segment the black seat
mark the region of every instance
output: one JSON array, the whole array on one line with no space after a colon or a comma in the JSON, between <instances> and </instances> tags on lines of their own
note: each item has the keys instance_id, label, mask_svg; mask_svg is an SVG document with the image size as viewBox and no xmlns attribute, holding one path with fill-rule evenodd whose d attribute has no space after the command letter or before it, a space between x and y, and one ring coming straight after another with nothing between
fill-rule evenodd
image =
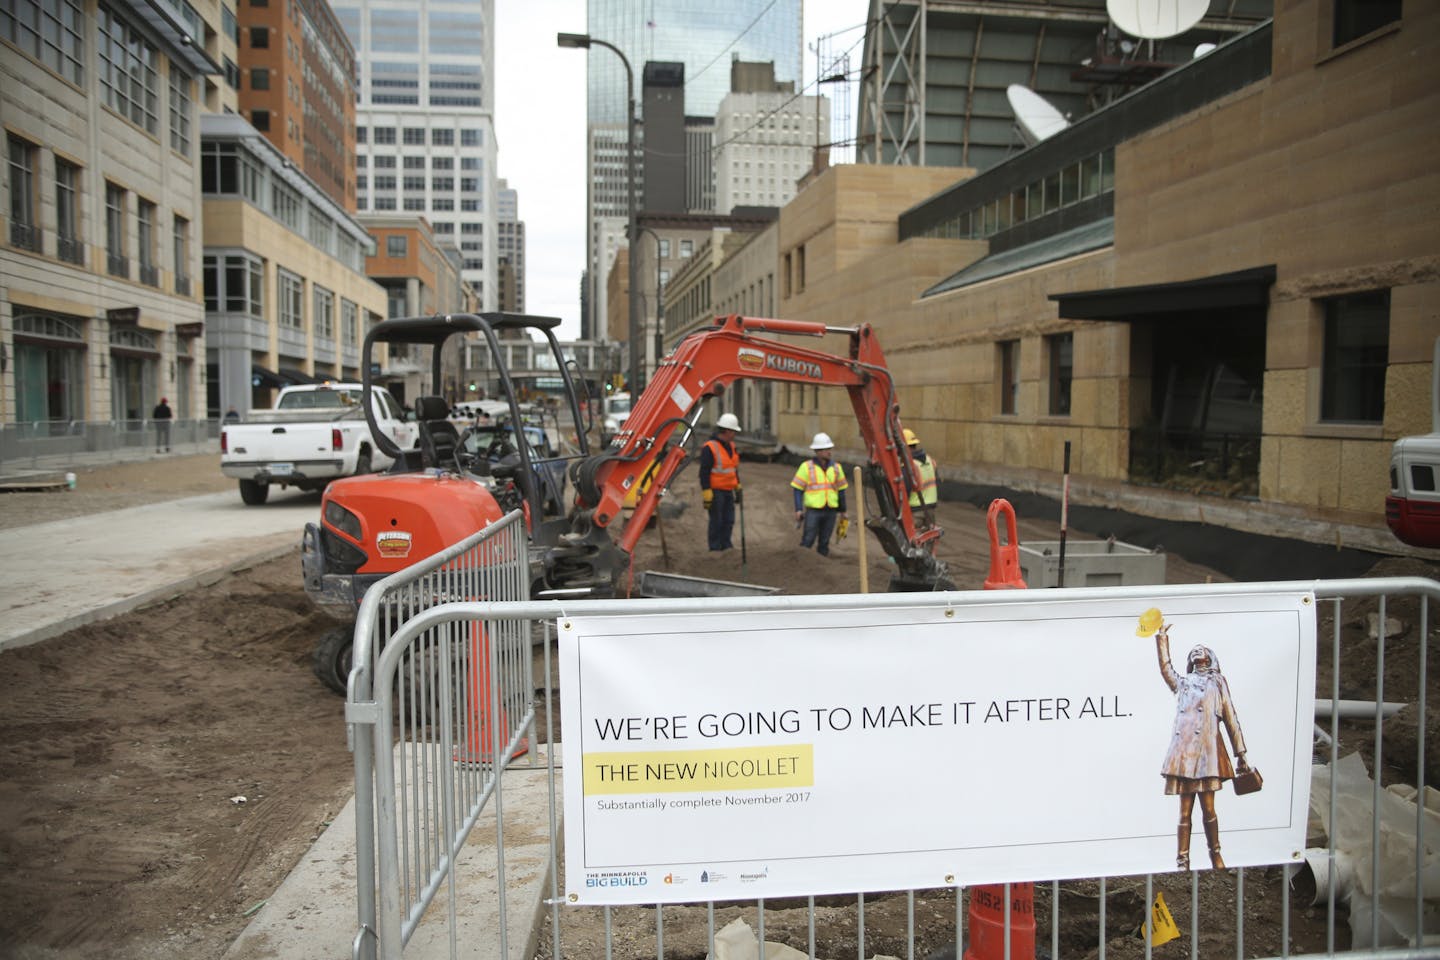
<instances>
[{"instance_id":1,"label":"black seat","mask_svg":"<svg viewBox=\"0 0 1440 960\"><path fill-rule=\"evenodd\" d=\"M448 419L449 406L442 397L426 396L415 399L415 407L423 462L426 467L435 467L459 471L455 456L460 440L458 430Z\"/></svg>"}]
</instances>

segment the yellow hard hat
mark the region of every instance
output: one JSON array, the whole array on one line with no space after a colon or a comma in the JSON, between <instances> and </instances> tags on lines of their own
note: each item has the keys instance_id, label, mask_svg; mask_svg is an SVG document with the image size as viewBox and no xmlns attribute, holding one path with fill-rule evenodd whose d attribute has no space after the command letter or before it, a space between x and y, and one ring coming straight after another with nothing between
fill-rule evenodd
<instances>
[{"instance_id":1,"label":"yellow hard hat","mask_svg":"<svg viewBox=\"0 0 1440 960\"><path fill-rule=\"evenodd\" d=\"M908 428L904 428L903 433L904 439L907 445L912 446L918 445L920 441L913 431Z\"/></svg>"},{"instance_id":2,"label":"yellow hard hat","mask_svg":"<svg viewBox=\"0 0 1440 960\"><path fill-rule=\"evenodd\" d=\"M1141 614L1136 632L1137 637L1151 637L1163 626L1163 614L1159 609L1151 607Z\"/></svg>"}]
</instances>

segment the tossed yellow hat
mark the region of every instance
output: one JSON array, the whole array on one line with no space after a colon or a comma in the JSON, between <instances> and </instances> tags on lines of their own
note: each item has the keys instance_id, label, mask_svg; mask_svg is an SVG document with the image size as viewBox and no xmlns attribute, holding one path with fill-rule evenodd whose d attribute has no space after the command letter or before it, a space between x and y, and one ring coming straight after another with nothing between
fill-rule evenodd
<instances>
[{"instance_id":1,"label":"tossed yellow hat","mask_svg":"<svg viewBox=\"0 0 1440 960\"><path fill-rule=\"evenodd\" d=\"M1140 617L1136 635L1140 637L1149 637L1155 634L1163 624L1163 615L1159 608L1148 608Z\"/></svg>"}]
</instances>

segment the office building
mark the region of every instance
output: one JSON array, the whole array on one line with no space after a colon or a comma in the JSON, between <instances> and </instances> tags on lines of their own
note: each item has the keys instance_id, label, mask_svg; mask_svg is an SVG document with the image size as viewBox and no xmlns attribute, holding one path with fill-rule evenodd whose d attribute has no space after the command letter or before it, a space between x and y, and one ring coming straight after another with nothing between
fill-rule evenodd
<instances>
[{"instance_id":1,"label":"office building","mask_svg":"<svg viewBox=\"0 0 1440 960\"><path fill-rule=\"evenodd\" d=\"M497 257L501 264L499 275L500 288L498 300L500 310L525 313L525 223L518 218L518 191L509 187L506 180L500 179L497 184Z\"/></svg>"},{"instance_id":2,"label":"office building","mask_svg":"<svg viewBox=\"0 0 1440 960\"><path fill-rule=\"evenodd\" d=\"M747 64L737 61L732 66L732 89L721 102L715 117L714 154L715 211L726 215L736 206L782 207L796 195L799 181L813 168L829 140L830 114L828 97L797 95L793 83L775 81L772 64Z\"/></svg>"},{"instance_id":3,"label":"office building","mask_svg":"<svg viewBox=\"0 0 1440 960\"><path fill-rule=\"evenodd\" d=\"M642 72L647 61L683 63L684 76L682 117L713 118L730 85L729 68L732 59L774 63L777 80L801 83L803 42L800 0L741 0L718 6L705 0L657 0L643 5L624 0L589 0L587 33L620 47L632 67L637 108L642 92ZM610 325L606 306L607 282L616 251L623 245L627 212L626 119L626 74L619 57L602 47L588 50L587 275L590 280L587 338L601 334ZM696 186L679 212L694 210L693 197L708 192Z\"/></svg>"},{"instance_id":4,"label":"office building","mask_svg":"<svg viewBox=\"0 0 1440 960\"><path fill-rule=\"evenodd\" d=\"M494 113L494 0L339 0L331 5L356 49L359 66L356 140L357 208L361 213L403 212L427 218L439 243L456 242L462 251L462 278L474 287L483 309L495 309L497 254Z\"/></svg>"}]
</instances>

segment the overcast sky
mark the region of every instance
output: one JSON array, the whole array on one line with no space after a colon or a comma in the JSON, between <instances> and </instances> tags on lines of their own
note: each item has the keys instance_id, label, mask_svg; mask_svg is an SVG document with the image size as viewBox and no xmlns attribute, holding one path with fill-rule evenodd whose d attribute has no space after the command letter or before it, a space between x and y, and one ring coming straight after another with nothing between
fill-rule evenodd
<instances>
[{"instance_id":1,"label":"overcast sky","mask_svg":"<svg viewBox=\"0 0 1440 960\"><path fill-rule=\"evenodd\" d=\"M586 33L586 0L495 0L497 69L495 122L498 146L498 175L518 192L519 216L526 226L526 311L532 314L558 316L564 320L560 339L579 337L579 291L585 252L585 188L586 56L614 56L607 50L588 51L557 48L556 32ZM816 38L856 28L829 41L836 53L860 41L869 0L804 0L805 82L813 80ZM852 72L860 66L859 46L850 56Z\"/></svg>"}]
</instances>

